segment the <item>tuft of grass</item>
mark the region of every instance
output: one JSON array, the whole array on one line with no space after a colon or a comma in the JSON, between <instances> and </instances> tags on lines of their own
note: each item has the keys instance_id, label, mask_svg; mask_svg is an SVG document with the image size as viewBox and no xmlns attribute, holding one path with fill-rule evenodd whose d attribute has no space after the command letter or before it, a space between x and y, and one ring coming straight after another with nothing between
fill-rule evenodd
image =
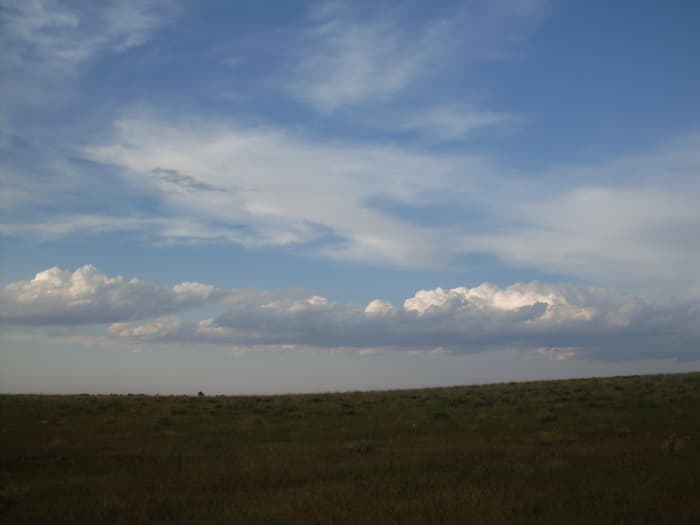
<instances>
[{"instance_id":1,"label":"tuft of grass","mask_svg":"<svg viewBox=\"0 0 700 525\"><path fill-rule=\"evenodd\" d=\"M676 455L682 452L687 449L688 443L688 437L681 436L676 434L672 434L662 441L660 446L662 451L669 455Z\"/></svg>"},{"instance_id":2,"label":"tuft of grass","mask_svg":"<svg viewBox=\"0 0 700 525\"><path fill-rule=\"evenodd\" d=\"M538 410L537 416L540 423L544 424L556 422L558 418L557 414L555 410L549 407Z\"/></svg>"},{"instance_id":3,"label":"tuft of grass","mask_svg":"<svg viewBox=\"0 0 700 525\"><path fill-rule=\"evenodd\" d=\"M348 448L353 452L359 453L363 454L371 452L375 449L374 445L371 439L367 438L364 438L351 442Z\"/></svg>"},{"instance_id":4,"label":"tuft of grass","mask_svg":"<svg viewBox=\"0 0 700 525\"><path fill-rule=\"evenodd\" d=\"M0 489L0 508L4 508L13 506L17 504L20 499L24 494L24 492L16 482L10 482Z\"/></svg>"}]
</instances>

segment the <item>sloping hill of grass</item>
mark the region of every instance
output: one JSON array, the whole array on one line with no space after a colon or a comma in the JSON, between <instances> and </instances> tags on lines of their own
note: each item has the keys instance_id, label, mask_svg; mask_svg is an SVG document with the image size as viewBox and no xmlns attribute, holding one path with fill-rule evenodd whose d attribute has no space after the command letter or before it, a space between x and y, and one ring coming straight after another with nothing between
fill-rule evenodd
<instances>
[{"instance_id":1,"label":"sloping hill of grass","mask_svg":"<svg viewBox=\"0 0 700 525\"><path fill-rule=\"evenodd\" d=\"M0 396L0 519L3 523L100 524L174 523L178 524L401 523L581 523L700 523L700 373L540 382L381 392L256 397L116 396Z\"/></svg>"}]
</instances>

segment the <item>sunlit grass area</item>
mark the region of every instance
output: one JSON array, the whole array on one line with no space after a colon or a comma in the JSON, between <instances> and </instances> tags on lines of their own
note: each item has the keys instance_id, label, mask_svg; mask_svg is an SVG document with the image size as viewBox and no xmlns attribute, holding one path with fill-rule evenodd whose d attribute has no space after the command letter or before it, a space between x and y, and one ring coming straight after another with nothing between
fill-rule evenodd
<instances>
[{"instance_id":1,"label":"sunlit grass area","mask_svg":"<svg viewBox=\"0 0 700 525\"><path fill-rule=\"evenodd\" d=\"M700 373L521 383L401 391L244 397L111 395L90 396L3 395L0 399L0 521L7 524L144 523L210 524L261 523L700 523Z\"/></svg>"}]
</instances>

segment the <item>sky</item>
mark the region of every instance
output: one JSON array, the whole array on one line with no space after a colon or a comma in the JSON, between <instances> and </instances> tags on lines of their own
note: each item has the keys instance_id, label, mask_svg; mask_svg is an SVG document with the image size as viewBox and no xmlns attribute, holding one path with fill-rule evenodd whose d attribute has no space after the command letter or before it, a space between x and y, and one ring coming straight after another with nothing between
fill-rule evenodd
<instances>
[{"instance_id":1,"label":"sky","mask_svg":"<svg viewBox=\"0 0 700 525\"><path fill-rule=\"evenodd\" d=\"M574 2L530 0L279 2L133 0L103 1L1 0L0 15L0 391L63 393L213 393L236 394L386 389L542 379L700 370L700 32L700 4L694 1Z\"/></svg>"}]
</instances>

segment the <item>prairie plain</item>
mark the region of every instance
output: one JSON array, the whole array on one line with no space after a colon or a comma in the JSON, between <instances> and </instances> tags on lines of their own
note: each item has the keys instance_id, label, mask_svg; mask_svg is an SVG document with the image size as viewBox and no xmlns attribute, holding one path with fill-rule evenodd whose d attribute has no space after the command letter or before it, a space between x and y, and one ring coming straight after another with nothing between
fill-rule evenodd
<instances>
[{"instance_id":1,"label":"prairie plain","mask_svg":"<svg viewBox=\"0 0 700 525\"><path fill-rule=\"evenodd\" d=\"M505 523L650 524L700 523L700 373L586 379L392 391L266 396L0 395L0 521L9 524L339 524Z\"/></svg>"}]
</instances>

